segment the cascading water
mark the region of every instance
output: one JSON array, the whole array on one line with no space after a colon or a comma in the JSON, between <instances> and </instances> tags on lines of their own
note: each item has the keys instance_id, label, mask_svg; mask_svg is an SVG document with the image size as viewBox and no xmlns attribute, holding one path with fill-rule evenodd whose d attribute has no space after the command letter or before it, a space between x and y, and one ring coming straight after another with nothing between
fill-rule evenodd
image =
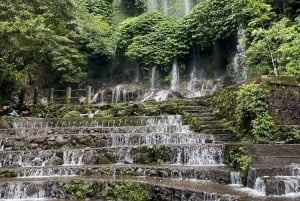
<instances>
[{"instance_id":1,"label":"cascading water","mask_svg":"<svg viewBox=\"0 0 300 201\"><path fill-rule=\"evenodd\" d=\"M155 66L153 67L152 68L151 75L151 79L150 88L151 90L155 89L156 85L155 87L155 80L156 66Z\"/></svg>"},{"instance_id":2,"label":"cascading water","mask_svg":"<svg viewBox=\"0 0 300 201\"><path fill-rule=\"evenodd\" d=\"M148 12L154 12L158 11L158 4L157 0L148 0L147 3Z\"/></svg>"},{"instance_id":3,"label":"cascading water","mask_svg":"<svg viewBox=\"0 0 300 201\"><path fill-rule=\"evenodd\" d=\"M63 152L63 165L81 165L83 164L84 150L67 150Z\"/></svg>"},{"instance_id":4,"label":"cascading water","mask_svg":"<svg viewBox=\"0 0 300 201\"><path fill-rule=\"evenodd\" d=\"M232 171L234 172L230 172L230 177L231 185L243 186L242 185L241 178L240 176L240 172L238 172Z\"/></svg>"},{"instance_id":5,"label":"cascading water","mask_svg":"<svg viewBox=\"0 0 300 201\"><path fill-rule=\"evenodd\" d=\"M190 14L188 13L190 12L192 8L192 4L191 0L184 0L183 3L184 4L183 7L184 11L184 15Z\"/></svg>"},{"instance_id":6,"label":"cascading water","mask_svg":"<svg viewBox=\"0 0 300 201\"><path fill-rule=\"evenodd\" d=\"M178 64L177 59L175 59L172 66L171 77L171 82L170 89L174 91L177 90L179 83L179 68Z\"/></svg>"},{"instance_id":7,"label":"cascading water","mask_svg":"<svg viewBox=\"0 0 300 201\"><path fill-rule=\"evenodd\" d=\"M237 35L237 39L236 52L234 57L232 63L234 74L234 81L238 83L239 82L243 81L247 79L247 74L245 70L246 69L241 66L241 59L242 57L245 53L245 49L243 45L244 30L241 27L238 31Z\"/></svg>"},{"instance_id":8,"label":"cascading water","mask_svg":"<svg viewBox=\"0 0 300 201\"><path fill-rule=\"evenodd\" d=\"M45 196L45 191L42 186L38 184L34 184L14 183L7 183L6 185L2 185L1 187L0 194L0 199L11 199L15 200L26 199L37 199L44 198Z\"/></svg>"},{"instance_id":9,"label":"cascading water","mask_svg":"<svg viewBox=\"0 0 300 201\"><path fill-rule=\"evenodd\" d=\"M126 102L127 98L126 95L127 97L126 91L127 93L127 86L125 85L117 85L117 86L113 88L112 95L112 103L118 103L122 101L122 102Z\"/></svg>"},{"instance_id":10,"label":"cascading water","mask_svg":"<svg viewBox=\"0 0 300 201\"><path fill-rule=\"evenodd\" d=\"M255 182L255 184L254 189L258 192L265 196L266 194L266 186L265 182L262 178L258 177Z\"/></svg>"},{"instance_id":11,"label":"cascading water","mask_svg":"<svg viewBox=\"0 0 300 201\"><path fill-rule=\"evenodd\" d=\"M168 15L168 0L162 0L162 10L164 14L164 15Z\"/></svg>"},{"instance_id":12,"label":"cascading water","mask_svg":"<svg viewBox=\"0 0 300 201\"><path fill-rule=\"evenodd\" d=\"M199 146L195 147L191 146L192 147L186 147L178 148L176 157L174 163L174 164L181 165L197 165L195 166L204 165L221 165L223 164L222 159L222 147L220 146Z\"/></svg>"}]
</instances>

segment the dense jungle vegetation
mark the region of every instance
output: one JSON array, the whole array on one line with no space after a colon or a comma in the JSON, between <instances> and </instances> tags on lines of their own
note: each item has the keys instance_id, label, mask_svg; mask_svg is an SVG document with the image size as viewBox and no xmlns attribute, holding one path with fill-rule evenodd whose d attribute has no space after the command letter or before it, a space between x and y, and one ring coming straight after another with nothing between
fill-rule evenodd
<instances>
[{"instance_id":1,"label":"dense jungle vegetation","mask_svg":"<svg viewBox=\"0 0 300 201\"><path fill-rule=\"evenodd\" d=\"M187 16L177 19L170 16L165 16L159 12L155 13L146 12L147 0L124 0L122 5L127 7L120 12L119 0L54 0L50 1L38 0L7 0L0 3L0 101L7 99L13 91L18 90L25 86L54 87L65 86L85 80L89 75L89 71L108 71L111 67L119 64L112 58L125 57L139 64L141 74L146 74L153 65L157 65L161 72L168 73L175 57L184 59L192 46L198 44L202 49L209 48L215 43L236 35L238 29L243 29L245 33L244 42L246 51L242 62L248 73L249 77L265 74L280 75L290 75L300 79L300 21L299 12L300 0L204 0L197 4Z\"/></svg>"}]
</instances>

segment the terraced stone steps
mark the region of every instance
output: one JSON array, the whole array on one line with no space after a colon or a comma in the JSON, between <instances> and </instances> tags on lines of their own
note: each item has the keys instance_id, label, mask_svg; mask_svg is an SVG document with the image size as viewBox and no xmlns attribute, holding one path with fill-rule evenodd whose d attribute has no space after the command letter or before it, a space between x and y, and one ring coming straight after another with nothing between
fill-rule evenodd
<instances>
[{"instance_id":1,"label":"terraced stone steps","mask_svg":"<svg viewBox=\"0 0 300 201\"><path fill-rule=\"evenodd\" d=\"M41 149L45 150L49 149L74 148L81 148L88 147L92 148L101 147L110 147L125 145L149 145L153 144L160 145L168 144L172 145L181 144L194 144L213 143L214 137L211 135L192 133L152 133L109 133L91 134L87 133L73 134L56 134L37 136L26 136L12 137L13 135L4 139L0 140L0 146L3 148L0 150L24 150Z\"/></svg>"},{"instance_id":2,"label":"terraced stone steps","mask_svg":"<svg viewBox=\"0 0 300 201\"><path fill-rule=\"evenodd\" d=\"M63 190L65 184L75 180L78 182L83 182L89 184L89 190L86 197L98 198L101 199L102 197L101 193L106 186L111 186L125 181L130 182L138 182L138 183L150 185L151 190L155 200L168 200L170 199L175 201L184 200L197 200L216 201L214 200L223 201L235 201L239 200L239 196L229 187L225 185L201 181L179 180L161 178L157 179L153 178L129 177L83 177L54 177L50 178L18 178L8 181L4 180L0 180L1 195L6 195L1 197L8 199L15 196L17 190L19 193L18 198L35 197L35 198L54 197L61 199L69 198Z\"/></svg>"},{"instance_id":3,"label":"terraced stone steps","mask_svg":"<svg viewBox=\"0 0 300 201\"><path fill-rule=\"evenodd\" d=\"M77 166L79 165L57 166L42 166L22 167L11 169L5 170L7 177L26 177L33 178L57 176L63 176L68 177L84 175L85 176L115 176L119 175L136 176L144 176L157 177L177 179L185 179L208 180L213 181L219 183L230 183L230 175L231 169L225 166L207 166L203 167L199 166L198 167L192 166L184 166L162 165L149 165L127 164L119 164L111 165L107 164L105 165L85 165Z\"/></svg>"},{"instance_id":4,"label":"terraced stone steps","mask_svg":"<svg viewBox=\"0 0 300 201\"><path fill-rule=\"evenodd\" d=\"M258 144L254 145L249 145L247 146L248 152L251 156L253 159L251 167L280 167L292 164L293 163L299 163L300 165L300 144Z\"/></svg>"},{"instance_id":5,"label":"terraced stone steps","mask_svg":"<svg viewBox=\"0 0 300 201\"><path fill-rule=\"evenodd\" d=\"M70 164L68 165L77 164L81 165L102 164L108 161L111 163L138 163L143 164L150 160L151 154L160 153L164 163L168 164L187 165L222 165L222 145L218 144L204 144L200 145L196 144L182 144L180 145L167 145L150 147L141 145L139 146L130 146L108 147L98 148L70 149L37 150L15 151L10 151L0 152L1 167L27 166L31 166L36 163L41 164Z\"/></svg>"}]
</instances>

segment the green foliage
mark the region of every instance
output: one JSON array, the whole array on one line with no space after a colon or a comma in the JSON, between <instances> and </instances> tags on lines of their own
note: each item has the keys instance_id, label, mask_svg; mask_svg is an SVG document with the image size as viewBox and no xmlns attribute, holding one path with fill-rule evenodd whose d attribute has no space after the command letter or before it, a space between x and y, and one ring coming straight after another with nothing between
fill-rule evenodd
<instances>
[{"instance_id":1,"label":"green foliage","mask_svg":"<svg viewBox=\"0 0 300 201\"><path fill-rule=\"evenodd\" d=\"M169 18L159 13L145 13L137 17L129 18L125 20L121 23L120 24L117 29L117 36L116 34L118 48L122 50L126 50L128 46L132 43L135 37L144 35L154 31L154 27L158 24L169 19Z\"/></svg>"},{"instance_id":2,"label":"green foliage","mask_svg":"<svg viewBox=\"0 0 300 201\"><path fill-rule=\"evenodd\" d=\"M169 20L169 21L162 22L154 27L154 30L150 33L133 38L133 42L129 45L127 50L125 54L131 59L136 61L141 64L142 68L141 69L142 73L147 74L151 67L157 65L160 71L168 74L171 69L172 63L177 56L182 56L188 53L188 45L186 33L177 22Z\"/></svg>"},{"instance_id":3,"label":"green foliage","mask_svg":"<svg viewBox=\"0 0 300 201\"><path fill-rule=\"evenodd\" d=\"M111 20L113 11L112 4L113 3L108 0L79 0L79 2L83 4L85 6L89 13L95 16L99 16L100 15L104 17L106 21L110 22L109 21Z\"/></svg>"},{"instance_id":4,"label":"green foliage","mask_svg":"<svg viewBox=\"0 0 300 201\"><path fill-rule=\"evenodd\" d=\"M147 201L151 199L150 189L148 185L144 184L128 182L127 182L123 184L116 185L113 190L113 197L117 199L118 198L119 198L125 201ZM108 194L109 193L104 193L104 195ZM111 190L109 189L104 192Z\"/></svg>"},{"instance_id":5,"label":"green foliage","mask_svg":"<svg viewBox=\"0 0 300 201\"><path fill-rule=\"evenodd\" d=\"M165 161L170 161L171 156L172 158L172 154L171 152L167 147L163 146L153 145L151 145L147 147L147 157L145 162L149 164L150 163L156 164L160 164L160 165Z\"/></svg>"},{"instance_id":6,"label":"green foliage","mask_svg":"<svg viewBox=\"0 0 300 201\"><path fill-rule=\"evenodd\" d=\"M63 117L64 118L72 118L79 117L79 112L77 111L70 111L66 113Z\"/></svg>"},{"instance_id":7,"label":"green foliage","mask_svg":"<svg viewBox=\"0 0 300 201\"><path fill-rule=\"evenodd\" d=\"M252 120L251 125L252 123L252 132L254 139L255 137L255 142L262 142L265 140L270 140L274 139L277 129L273 119L267 112L262 112L264 113L260 113L256 118Z\"/></svg>"},{"instance_id":8,"label":"green foliage","mask_svg":"<svg viewBox=\"0 0 300 201\"><path fill-rule=\"evenodd\" d=\"M259 29L252 31L252 37L254 38L243 59L243 64L248 68L249 76L252 77L263 74L287 75L291 75L295 77L300 80L300 58L299 49L300 33L298 28L298 24L292 23L287 19L282 19L281 21L274 23L270 29Z\"/></svg>"},{"instance_id":9,"label":"green foliage","mask_svg":"<svg viewBox=\"0 0 300 201\"><path fill-rule=\"evenodd\" d=\"M36 0L29 2L22 0L13 1L9 0L0 4L2 10L1 14L0 33L0 46L2 50L0 54L1 66L4 64L7 69L7 64L15 68L12 72L18 78L19 74L24 74L20 79L11 79L19 84L23 80L30 83L37 83L41 86L48 86L54 84L56 85L64 83L77 82L86 75L81 69L85 63L85 56L78 51L74 39L76 35L76 29L78 26L75 14L76 6L71 0L62 1L56 0L50 2L46 1Z\"/></svg>"},{"instance_id":10,"label":"green foliage","mask_svg":"<svg viewBox=\"0 0 300 201\"><path fill-rule=\"evenodd\" d=\"M86 193L87 193L90 187L89 184L83 182L81 181L73 180L69 183L64 185L64 190L65 188L66 193L70 194L74 196L78 199L82 199L86 197Z\"/></svg>"},{"instance_id":11,"label":"green foliage","mask_svg":"<svg viewBox=\"0 0 300 201\"><path fill-rule=\"evenodd\" d=\"M244 140L248 140L256 142L261 142L265 140L272 140L277 130L274 121L267 111L269 105L266 103L269 93L269 91L266 86L262 84L249 83L247 84L243 84L237 88L225 89L221 91L214 95L213 100L213 111L218 117L223 119L226 126L233 130L236 135L240 138Z\"/></svg>"},{"instance_id":12,"label":"green foliage","mask_svg":"<svg viewBox=\"0 0 300 201\"><path fill-rule=\"evenodd\" d=\"M223 153L223 157L224 159L226 164L234 168L239 170L241 174L241 177L243 184L246 184L247 180L248 173L249 167L252 161L252 158L249 156L245 147L239 146L234 146L226 145Z\"/></svg>"},{"instance_id":13,"label":"green foliage","mask_svg":"<svg viewBox=\"0 0 300 201\"><path fill-rule=\"evenodd\" d=\"M13 127L13 125L14 117L10 116L1 116L0 119L0 129L8 129Z\"/></svg>"},{"instance_id":14,"label":"green foliage","mask_svg":"<svg viewBox=\"0 0 300 201\"><path fill-rule=\"evenodd\" d=\"M204 0L196 6L188 16L184 18L183 23L182 23L188 31L193 40L198 43L203 47L211 45L216 41L222 39L226 38L231 35L235 34L239 25L239 20L241 17L241 10L244 6L244 2L239 0Z\"/></svg>"}]
</instances>

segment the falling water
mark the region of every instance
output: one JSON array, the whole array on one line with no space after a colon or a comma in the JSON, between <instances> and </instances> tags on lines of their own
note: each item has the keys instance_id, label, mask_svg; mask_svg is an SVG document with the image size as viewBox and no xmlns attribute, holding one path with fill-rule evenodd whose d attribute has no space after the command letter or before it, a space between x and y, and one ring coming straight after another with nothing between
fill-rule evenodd
<instances>
[{"instance_id":1,"label":"falling water","mask_svg":"<svg viewBox=\"0 0 300 201\"><path fill-rule=\"evenodd\" d=\"M112 103L116 103L120 102L121 96L121 85L117 85L117 86L113 88L112 95Z\"/></svg>"},{"instance_id":2,"label":"falling water","mask_svg":"<svg viewBox=\"0 0 300 201\"><path fill-rule=\"evenodd\" d=\"M185 0L183 1L184 5L183 7L184 9L184 15L190 14L188 13L191 11L192 7L191 0Z\"/></svg>"},{"instance_id":3,"label":"falling water","mask_svg":"<svg viewBox=\"0 0 300 201\"><path fill-rule=\"evenodd\" d=\"M234 185L239 185L237 186L242 185L240 174L240 172L238 172L232 171L234 172L230 172L231 184Z\"/></svg>"},{"instance_id":4,"label":"falling water","mask_svg":"<svg viewBox=\"0 0 300 201\"><path fill-rule=\"evenodd\" d=\"M67 150L63 152L63 162L64 164L62 165L83 165L83 162L84 150Z\"/></svg>"},{"instance_id":5,"label":"falling water","mask_svg":"<svg viewBox=\"0 0 300 201\"><path fill-rule=\"evenodd\" d=\"M1 190L0 197L2 199L12 199L16 200L21 199L31 199L44 198L45 196L45 191L46 190L42 189L42 186L38 184L33 184L15 183L9 183L4 186L1 186ZM29 192L33 189L34 189L34 192ZM29 187L31 190L28 190Z\"/></svg>"},{"instance_id":6,"label":"falling water","mask_svg":"<svg viewBox=\"0 0 300 201\"><path fill-rule=\"evenodd\" d=\"M168 0L162 0L162 10L164 14L164 15L168 15Z\"/></svg>"},{"instance_id":7,"label":"falling water","mask_svg":"<svg viewBox=\"0 0 300 201\"><path fill-rule=\"evenodd\" d=\"M99 94L98 92L96 93L95 94L92 99L91 102L93 103L97 103L98 102L98 98Z\"/></svg>"},{"instance_id":8,"label":"falling water","mask_svg":"<svg viewBox=\"0 0 300 201\"><path fill-rule=\"evenodd\" d=\"M194 60L193 65L193 66L190 76L190 80L187 86L187 90L189 91L193 91L194 90L194 86L193 85L197 78L196 77L196 63Z\"/></svg>"},{"instance_id":9,"label":"falling water","mask_svg":"<svg viewBox=\"0 0 300 201\"><path fill-rule=\"evenodd\" d=\"M175 164L180 165L222 165L222 148L219 146L199 146L195 147L183 147L178 149L177 151L176 158L174 158L174 160Z\"/></svg>"},{"instance_id":10,"label":"falling water","mask_svg":"<svg viewBox=\"0 0 300 201\"><path fill-rule=\"evenodd\" d=\"M236 52L235 57L234 55L232 66L233 64L234 77L234 81L236 82L240 82L247 79L246 71L245 70L241 65L241 57L245 54L245 50L243 44L244 30L240 28L238 31L237 35L237 39Z\"/></svg>"},{"instance_id":11,"label":"falling water","mask_svg":"<svg viewBox=\"0 0 300 201\"><path fill-rule=\"evenodd\" d=\"M156 66L154 66L153 68L152 66L151 78L151 82L150 85L151 83L150 89L153 89L151 90L155 89L155 78Z\"/></svg>"},{"instance_id":12,"label":"falling water","mask_svg":"<svg viewBox=\"0 0 300 201\"><path fill-rule=\"evenodd\" d=\"M255 182L255 184L254 189L260 193L264 195L266 195L266 186L265 182L262 178L258 177Z\"/></svg>"},{"instance_id":13,"label":"falling water","mask_svg":"<svg viewBox=\"0 0 300 201\"><path fill-rule=\"evenodd\" d=\"M179 68L178 64L177 59L175 59L172 66L171 78L171 82L170 89L174 91L178 88L179 82Z\"/></svg>"},{"instance_id":14,"label":"falling water","mask_svg":"<svg viewBox=\"0 0 300 201\"><path fill-rule=\"evenodd\" d=\"M148 12L154 12L158 11L158 4L157 0L148 0L147 4Z\"/></svg>"}]
</instances>

